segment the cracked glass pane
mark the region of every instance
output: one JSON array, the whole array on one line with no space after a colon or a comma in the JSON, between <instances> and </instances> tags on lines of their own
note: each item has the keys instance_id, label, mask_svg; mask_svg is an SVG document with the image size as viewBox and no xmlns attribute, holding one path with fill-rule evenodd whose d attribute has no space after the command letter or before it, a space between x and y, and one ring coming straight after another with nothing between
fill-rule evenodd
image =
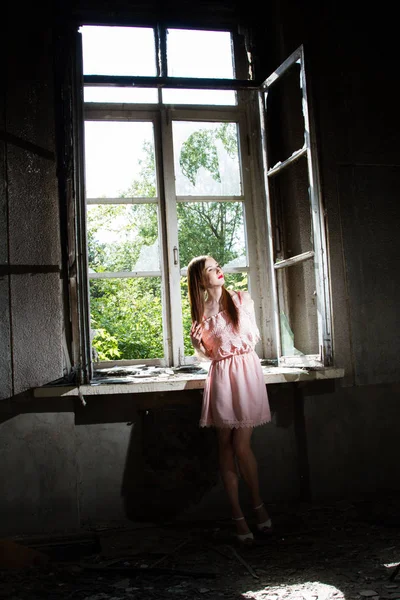
<instances>
[{"instance_id":1,"label":"cracked glass pane","mask_svg":"<svg viewBox=\"0 0 400 600\"><path fill-rule=\"evenodd\" d=\"M154 204L93 204L87 206L87 228L89 273L115 272L160 271L160 256L158 226L158 207Z\"/></svg>"},{"instance_id":2,"label":"cracked glass pane","mask_svg":"<svg viewBox=\"0 0 400 600\"><path fill-rule=\"evenodd\" d=\"M174 160L176 187L176 195L181 196L195 195L218 196L234 196L241 195L241 181L237 124L225 122L207 122L173 121Z\"/></svg>"}]
</instances>

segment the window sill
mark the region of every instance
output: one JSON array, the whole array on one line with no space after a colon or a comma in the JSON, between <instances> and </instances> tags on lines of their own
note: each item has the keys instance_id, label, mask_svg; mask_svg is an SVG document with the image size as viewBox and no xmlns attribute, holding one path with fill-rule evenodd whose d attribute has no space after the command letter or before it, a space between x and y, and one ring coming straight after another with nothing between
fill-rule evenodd
<instances>
[{"instance_id":1,"label":"window sill","mask_svg":"<svg viewBox=\"0 0 400 600\"><path fill-rule=\"evenodd\" d=\"M98 381L80 386L72 384L51 384L33 389L34 398L77 396L80 397L87 396L165 392L173 392L186 390L203 389L206 376L206 372L200 374L183 372L170 375L157 375L145 377L133 381L132 378L121 377L121 383L114 378L112 382ZM344 376L344 369L332 367L313 369L286 367L263 367L264 379L266 384L290 383L303 381L307 382L341 378Z\"/></svg>"}]
</instances>

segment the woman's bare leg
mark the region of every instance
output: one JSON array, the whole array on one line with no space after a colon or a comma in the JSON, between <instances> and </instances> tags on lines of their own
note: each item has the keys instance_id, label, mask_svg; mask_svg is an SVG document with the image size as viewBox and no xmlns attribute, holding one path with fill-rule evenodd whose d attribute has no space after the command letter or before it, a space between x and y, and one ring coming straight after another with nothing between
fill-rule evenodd
<instances>
[{"instance_id":1,"label":"woman's bare leg","mask_svg":"<svg viewBox=\"0 0 400 600\"><path fill-rule=\"evenodd\" d=\"M251 495L252 505L256 510L256 517L257 523L262 523L268 520L269 517L266 509L263 504L263 501L260 495L258 472L258 467L256 459L251 447L251 438L253 429L249 427L234 430L233 435L233 447L238 463L240 473L248 487Z\"/></svg>"},{"instance_id":2,"label":"woman's bare leg","mask_svg":"<svg viewBox=\"0 0 400 600\"><path fill-rule=\"evenodd\" d=\"M246 534L250 531L245 519L242 519L243 515L239 500L239 481L234 453L233 438L233 431L230 429L218 429L218 439L219 461L220 473L229 502L231 507L233 519L240 519L235 522L238 534Z\"/></svg>"}]
</instances>

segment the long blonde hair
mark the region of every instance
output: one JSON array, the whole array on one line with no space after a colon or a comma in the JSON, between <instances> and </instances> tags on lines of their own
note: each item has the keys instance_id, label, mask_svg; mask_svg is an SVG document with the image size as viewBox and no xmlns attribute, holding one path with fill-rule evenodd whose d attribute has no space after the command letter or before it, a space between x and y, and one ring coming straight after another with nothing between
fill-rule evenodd
<instances>
[{"instance_id":1,"label":"long blonde hair","mask_svg":"<svg viewBox=\"0 0 400 600\"><path fill-rule=\"evenodd\" d=\"M204 273L206 260L212 258L210 255L204 255L193 258L190 262L187 269L188 291L191 313L192 322L200 323L203 320L205 299L204 296L205 289L204 284ZM234 326L237 327L239 320L239 316L237 308L230 293L222 285L222 308L228 312Z\"/></svg>"}]
</instances>

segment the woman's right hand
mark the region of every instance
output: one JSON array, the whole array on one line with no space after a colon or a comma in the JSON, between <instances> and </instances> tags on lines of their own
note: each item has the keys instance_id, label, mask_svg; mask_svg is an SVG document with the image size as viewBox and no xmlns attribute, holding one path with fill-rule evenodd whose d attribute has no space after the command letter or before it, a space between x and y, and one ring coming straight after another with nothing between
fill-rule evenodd
<instances>
[{"instance_id":1,"label":"woman's right hand","mask_svg":"<svg viewBox=\"0 0 400 600\"><path fill-rule=\"evenodd\" d=\"M190 336L192 344L195 349L200 349L201 345L202 334L203 326L195 321L192 324L190 332Z\"/></svg>"}]
</instances>

